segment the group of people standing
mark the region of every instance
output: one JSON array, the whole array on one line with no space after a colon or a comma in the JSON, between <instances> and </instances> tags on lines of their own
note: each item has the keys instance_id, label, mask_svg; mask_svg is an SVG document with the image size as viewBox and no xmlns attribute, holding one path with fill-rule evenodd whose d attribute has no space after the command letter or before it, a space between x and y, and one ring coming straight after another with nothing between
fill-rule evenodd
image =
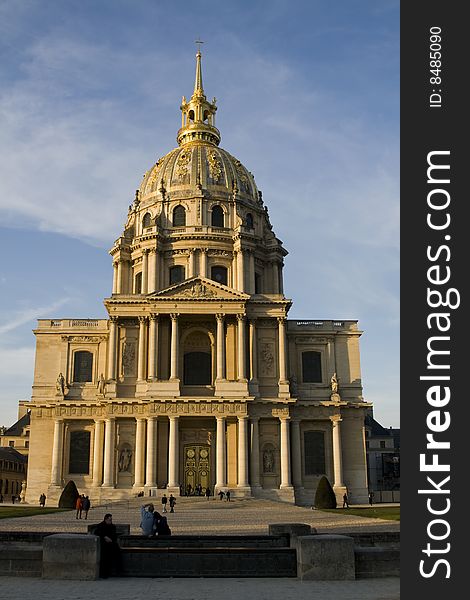
<instances>
[{"instance_id":1,"label":"group of people standing","mask_svg":"<svg viewBox=\"0 0 470 600\"><path fill-rule=\"evenodd\" d=\"M77 499L75 504L76 514L76 519L82 519L82 513L84 513L84 519L87 520L88 512L91 506L91 502L88 496L81 494Z\"/></svg>"},{"instance_id":2,"label":"group of people standing","mask_svg":"<svg viewBox=\"0 0 470 600\"><path fill-rule=\"evenodd\" d=\"M170 512L173 513L175 512L174 508L176 503L176 498L172 495L174 494L170 494L169 499L164 493L161 500L162 506L162 512L164 513L168 512L167 509L167 505L171 506L170 507Z\"/></svg>"}]
</instances>

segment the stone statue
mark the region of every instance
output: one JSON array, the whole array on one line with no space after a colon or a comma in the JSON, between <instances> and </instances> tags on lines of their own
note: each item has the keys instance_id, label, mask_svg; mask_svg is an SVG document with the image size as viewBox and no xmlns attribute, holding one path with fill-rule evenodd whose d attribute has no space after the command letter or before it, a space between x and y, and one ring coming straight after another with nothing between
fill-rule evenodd
<instances>
[{"instance_id":1,"label":"stone statue","mask_svg":"<svg viewBox=\"0 0 470 600\"><path fill-rule=\"evenodd\" d=\"M60 372L57 378L56 383L56 387L57 391L63 395L65 394L65 379L62 373Z\"/></svg>"},{"instance_id":2,"label":"stone statue","mask_svg":"<svg viewBox=\"0 0 470 600\"><path fill-rule=\"evenodd\" d=\"M332 393L338 393L338 380L335 372L332 376L330 382Z\"/></svg>"},{"instance_id":3,"label":"stone statue","mask_svg":"<svg viewBox=\"0 0 470 600\"><path fill-rule=\"evenodd\" d=\"M297 394L298 389L297 386L297 378L295 375L291 375L291 377L289 379L289 391L291 395L296 396Z\"/></svg>"},{"instance_id":4,"label":"stone statue","mask_svg":"<svg viewBox=\"0 0 470 600\"><path fill-rule=\"evenodd\" d=\"M130 471L130 465L132 456L132 452L131 451L128 447L124 447L121 451L119 456L118 467L120 472Z\"/></svg>"},{"instance_id":5,"label":"stone statue","mask_svg":"<svg viewBox=\"0 0 470 600\"><path fill-rule=\"evenodd\" d=\"M98 393L100 395L106 396L106 381L103 375L104 374L101 374L97 383Z\"/></svg>"},{"instance_id":6,"label":"stone statue","mask_svg":"<svg viewBox=\"0 0 470 600\"><path fill-rule=\"evenodd\" d=\"M26 489L26 482L24 479L22 482L20 496L20 501L21 503L25 503Z\"/></svg>"},{"instance_id":7,"label":"stone statue","mask_svg":"<svg viewBox=\"0 0 470 600\"><path fill-rule=\"evenodd\" d=\"M274 454L272 449L269 448L264 450L263 457L263 469L265 473L272 473L274 470Z\"/></svg>"}]
</instances>

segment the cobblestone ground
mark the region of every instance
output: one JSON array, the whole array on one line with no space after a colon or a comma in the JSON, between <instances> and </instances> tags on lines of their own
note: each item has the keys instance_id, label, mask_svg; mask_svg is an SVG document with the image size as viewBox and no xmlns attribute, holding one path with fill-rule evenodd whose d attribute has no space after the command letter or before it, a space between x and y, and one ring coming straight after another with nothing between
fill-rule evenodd
<instances>
[{"instance_id":1,"label":"cobblestone ground","mask_svg":"<svg viewBox=\"0 0 470 600\"><path fill-rule=\"evenodd\" d=\"M235 499L230 502L213 498L208 500L203 497L178 497L175 512L167 514L169 524L173 534L215 535L222 534L267 534L269 523L279 523L294 522L307 523L316 528L319 533L334 532L375 531L400 531L400 522L366 518L349 515L347 509L338 509L337 513L328 513L268 500L250 499ZM146 497L111 503L93 507L88 514L88 521L76 519L75 511L55 513L21 518L0 519L0 531L33 531L86 532L87 524L100 522L106 512L113 513L113 523L130 523L132 534L140 534L140 506L145 502L153 501L156 509L161 513L161 505L159 499Z\"/></svg>"}]
</instances>

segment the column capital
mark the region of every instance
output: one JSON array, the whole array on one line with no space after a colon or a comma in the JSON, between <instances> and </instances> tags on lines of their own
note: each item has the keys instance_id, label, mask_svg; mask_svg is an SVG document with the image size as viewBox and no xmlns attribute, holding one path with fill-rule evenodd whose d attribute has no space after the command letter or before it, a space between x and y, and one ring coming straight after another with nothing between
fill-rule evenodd
<instances>
[{"instance_id":1,"label":"column capital","mask_svg":"<svg viewBox=\"0 0 470 600\"><path fill-rule=\"evenodd\" d=\"M170 313L170 317L172 321L177 321L180 315L179 313Z\"/></svg>"},{"instance_id":2,"label":"column capital","mask_svg":"<svg viewBox=\"0 0 470 600\"><path fill-rule=\"evenodd\" d=\"M245 321L246 317L246 315L244 314L237 314L236 316L238 321L241 322L241 321Z\"/></svg>"},{"instance_id":3,"label":"column capital","mask_svg":"<svg viewBox=\"0 0 470 600\"><path fill-rule=\"evenodd\" d=\"M250 416L248 417L250 421L250 422L255 423L255 422L259 422L260 421L260 417L258 416Z\"/></svg>"},{"instance_id":4,"label":"column capital","mask_svg":"<svg viewBox=\"0 0 470 600\"><path fill-rule=\"evenodd\" d=\"M249 415L238 415L238 421L242 421L243 420L247 421L249 417L247 416Z\"/></svg>"},{"instance_id":5,"label":"column capital","mask_svg":"<svg viewBox=\"0 0 470 600\"><path fill-rule=\"evenodd\" d=\"M333 426L337 426L342 420L341 416L337 415L334 415L330 417L331 423L332 421Z\"/></svg>"},{"instance_id":6,"label":"column capital","mask_svg":"<svg viewBox=\"0 0 470 600\"><path fill-rule=\"evenodd\" d=\"M139 315L138 318L140 324L145 324L147 322L148 318L147 316L143 315Z\"/></svg>"},{"instance_id":7,"label":"column capital","mask_svg":"<svg viewBox=\"0 0 470 600\"><path fill-rule=\"evenodd\" d=\"M142 255L145 256L149 254L150 250L151 249L145 248L143 249L142 250Z\"/></svg>"},{"instance_id":8,"label":"column capital","mask_svg":"<svg viewBox=\"0 0 470 600\"><path fill-rule=\"evenodd\" d=\"M250 325L255 326L258 319L259 318L255 316L251 317L247 317Z\"/></svg>"},{"instance_id":9,"label":"column capital","mask_svg":"<svg viewBox=\"0 0 470 600\"><path fill-rule=\"evenodd\" d=\"M169 415L169 420L171 421L175 421L179 419L181 417L178 415Z\"/></svg>"},{"instance_id":10,"label":"column capital","mask_svg":"<svg viewBox=\"0 0 470 600\"><path fill-rule=\"evenodd\" d=\"M108 422L114 422L116 421L116 417L112 416L106 416L105 421Z\"/></svg>"},{"instance_id":11,"label":"column capital","mask_svg":"<svg viewBox=\"0 0 470 600\"><path fill-rule=\"evenodd\" d=\"M160 315L159 313L150 313L150 320L153 321L159 321Z\"/></svg>"},{"instance_id":12,"label":"column capital","mask_svg":"<svg viewBox=\"0 0 470 600\"><path fill-rule=\"evenodd\" d=\"M142 421L146 421L147 419L147 417L143 417L140 416L136 417L135 418L136 422Z\"/></svg>"},{"instance_id":13,"label":"column capital","mask_svg":"<svg viewBox=\"0 0 470 600\"><path fill-rule=\"evenodd\" d=\"M116 325L118 321L118 316L112 315L112 316L110 315L109 319L110 323Z\"/></svg>"},{"instance_id":14,"label":"column capital","mask_svg":"<svg viewBox=\"0 0 470 600\"><path fill-rule=\"evenodd\" d=\"M158 252L157 248L154 247L152 248L148 251L152 254L156 254Z\"/></svg>"},{"instance_id":15,"label":"column capital","mask_svg":"<svg viewBox=\"0 0 470 600\"><path fill-rule=\"evenodd\" d=\"M224 415L217 415L216 418L217 421L222 421L226 420L226 416Z\"/></svg>"},{"instance_id":16,"label":"column capital","mask_svg":"<svg viewBox=\"0 0 470 600\"><path fill-rule=\"evenodd\" d=\"M216 315L215 316L217 321L223 321L225 317L225 314L223 313L216 313Z\"/></svg>"},{"instance_id":17,"label":"column capital","mask_svg":"<svg viewBox=\"0 0 470 600\"><path fill-rule=\"evenodd\" d=\"M278 315L277 320L279 324L283 324L285 325L287 318L286 320L286 316L279 316Z\"/></svg>"}]
</instances>

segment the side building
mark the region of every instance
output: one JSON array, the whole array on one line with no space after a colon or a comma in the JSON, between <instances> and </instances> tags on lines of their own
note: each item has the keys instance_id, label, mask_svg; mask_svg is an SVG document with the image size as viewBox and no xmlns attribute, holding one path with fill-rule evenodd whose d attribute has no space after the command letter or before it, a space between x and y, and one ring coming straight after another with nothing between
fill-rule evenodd
<instances>
[{"instance_id":1,"label":"side building","mask_svg":"<svg viewBox=\"0 0 470 600\"><path fill-rule=\"evenodd\" d=\"M207 101L202 84L201 53L197 52L195 85L191 99L181 101L182 121L177 136L178 146L158 160L146 173L129 209L124 229L112 247L113 273L112 294L104 300L108 319L41 319L35 332L37 343L32 400L21 404L31 410L30 459L26 500L32 502L46 489L49 503L57 502L66 483L73 479L79 490L98 501L129 497L138 493L155 494L163 488L174 494L199 485L212 491L230 488L234 496L271 498L311 505L319 479L326 474L340 499L347 488L351 502L366 502L368 493L364 427L366 404L362 395L359 343L361 333L355 320L288 320L287 315L292 303L283 293L283 268L286 251L273 231L267 208L251 174L235 157L219 147L220 133L215 126L216 103Z\"/></svg>"}]
</instances>

